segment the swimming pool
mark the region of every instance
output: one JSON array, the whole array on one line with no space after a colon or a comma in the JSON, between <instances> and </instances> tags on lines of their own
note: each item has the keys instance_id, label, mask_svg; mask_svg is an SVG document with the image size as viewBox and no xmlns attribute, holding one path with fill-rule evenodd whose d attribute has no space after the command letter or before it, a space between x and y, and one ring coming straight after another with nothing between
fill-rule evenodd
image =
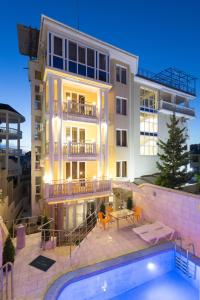
<instances>
[{"instance_id":1,"label":"swimming pool","mask_svg":"<svg viewBox=\"0 0 200 300\"><path fill-rule=\"evenodd\" d=\"M173 244L167 244L156 247L131 254L109 261L97 264L90 267L75 271L65 275L58 279L55 283L49 290L44 300L65 300L69 299L80 300L96 300L105 299L120 300L124 299L145 300L198 300L198 281L193 279L187 280L187 277L182 275L176 268L175 263L175 253Z\"/></svg>"}]
</instances>

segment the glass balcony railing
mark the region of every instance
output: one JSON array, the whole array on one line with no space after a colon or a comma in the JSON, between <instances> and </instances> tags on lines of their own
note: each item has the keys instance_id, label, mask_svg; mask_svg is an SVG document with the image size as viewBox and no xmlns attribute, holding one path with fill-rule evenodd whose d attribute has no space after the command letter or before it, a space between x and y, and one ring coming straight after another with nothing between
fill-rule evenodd
<instances>
[{"instance_id":1,"label":"glass balcony railing","mask_svg":"<svg viewBox=\"0 0 200 300\"><path fill-rule=\"evenodd\" d=\"M20 130L14 128L10 128L10 126L7 130L6 126L0 126L0 135L5 135L9 134L11 136L17 136L22 137L22 131L18 131Z\"/></svg>"},{"instance_id":2,"label":"glass balcony railing","mask_svg":"<svg viewBox=\"0 0 200 300\"><path fill-rule=\"evenodd\" d=\"M10 147L10 145L7 149L6 145L0 145L0 154L6 154L7 151L9 155L20 155L22 154L22 150L21 149L13 148L15 147Z\"/></svg>"},{"instance_id":3,"label":"glass balcony railing","mask_svg":"<svg viewBox=\"0 0 200 300\"><path fill-rule=\"evenodd\" d=\"M174 103L169 102L162 100L160 100L159 103L159 110L162 111L166 111L177 114L182 115L187 117L187 116L192 118L195 117L195 113L194 109L187 107L181 106Z\"/></svg>"}]
</instances>

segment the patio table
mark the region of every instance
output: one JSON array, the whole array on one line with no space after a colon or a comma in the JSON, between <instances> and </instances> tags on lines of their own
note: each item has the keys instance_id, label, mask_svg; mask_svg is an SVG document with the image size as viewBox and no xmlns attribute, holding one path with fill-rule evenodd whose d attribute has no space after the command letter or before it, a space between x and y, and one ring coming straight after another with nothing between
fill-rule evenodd
<instances>
[{"instance_id":1,"label":"patio table","mask_svg":"<svg viewBox=\"0 0 200 300\"><path fill-rule=\"evenodd\" d=\"M122 210L111 212L110 214L116 221L118 231L119 229L119 222L120 220L129 218L133 216L134 215L134 211L127 209L122 209Z\"/></svg>"}]
</instances>

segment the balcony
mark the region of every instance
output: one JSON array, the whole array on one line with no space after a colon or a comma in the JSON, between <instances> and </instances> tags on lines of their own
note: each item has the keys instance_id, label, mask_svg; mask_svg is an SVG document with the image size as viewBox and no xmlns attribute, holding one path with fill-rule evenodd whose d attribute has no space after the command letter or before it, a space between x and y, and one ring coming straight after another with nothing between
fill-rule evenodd
<instances>
[{"instance_id":1,"label":"balcony","mask_svg":"<svg viewBox=\"0 0 200 300\"><path fill-rule=\"evenodd\" d=\"M97 114L97 110L96 105L86 104L78 103L74 101L68 101L63 103L63 118L67 120L84 122L93 123L97 123L98 119Z\"/></svg>"},{"instance_id":2,"label":"balcony","mask_svg":"<svg viewBox=\"0 0 200 300\"><path fill-rule=\"evenodd\" d=\"M22 131L18 131L18 129L12 128L8 128L8 129L4 126L0 126L0 138L5 139L8 134L8 138L11 139L16 139L20 138L21 140L22 136Z\"/></svg>"},{"instance_id":3,"label":"balcony","mask_svg":"<svg viewBox=\"0 0 200 300\"><path fill-rule=\"evenodd\" d=\"M18 156L22 154L22 150L20 149L9 147L8 148L8 153L9 155ZM7 151L6 145L0 145L0 155L5 155L6 153L6 149Z\"/></svg>"},{"instance_id":4,"label":"balcony","mask_svg":"<svg viewBox=\"0 0 200 300\"><path fill-rule=\"evenodd\" d=\"M92 197L96 198L110 195L112 190L111 180L106 179L102 179L88 180L84 179L82 180L74 181L70 181L54 183L46 183L45 186L45 197L47 202L61 202L67 200L79 199L84 198Z\"/></svg>"},{"instance_id":5,"label":"balcony","mask_svg":"<svg viewBox=\"0 0 200 300\"><path fill-rule=\"evenodd\" d=\"M97 158L97 146L95 142L91 143L92 142L79 143L81 142L69 142L69 143L64 145L63 148L63 153L65 156L66 154L68 159L72 159L78 160L76 159L85 160L96 160Z\"/></svg>"},{"instance_id":6,"label":"balcony","mask_svg":"<svg viewBox=\"0 0 200 300\"><path fill-rule=\"evenodd\" d=\"M195 118L195 113L194 109L192 109L188 107L184 107L173 103L162 100L160 100L159 103L159 111L164 113L167 114L171 114L175 113L177 117L184 117L190 119L191 119Z\"/></svg>"}]
</instances>

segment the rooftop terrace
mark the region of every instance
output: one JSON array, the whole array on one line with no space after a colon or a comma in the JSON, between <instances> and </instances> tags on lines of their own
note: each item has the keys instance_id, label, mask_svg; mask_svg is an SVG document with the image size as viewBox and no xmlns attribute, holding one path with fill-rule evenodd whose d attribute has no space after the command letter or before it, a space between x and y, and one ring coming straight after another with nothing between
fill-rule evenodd
<instances>
[{"instance_id":1,"label":"rooftop terrace","mask_svg":"<svg viewBox=\"0 0 200 300\"><path fill-rule=\"evenodd\" d=\"M196 96L196 82L197 78L193 76L175 68L170 67L161 71L158 73L154 73L145 69L139 68L138 71L137 76L141 77L142 78L147 79L173 89L189 94L193 96Z\"/></svg>"}]
</instances>

